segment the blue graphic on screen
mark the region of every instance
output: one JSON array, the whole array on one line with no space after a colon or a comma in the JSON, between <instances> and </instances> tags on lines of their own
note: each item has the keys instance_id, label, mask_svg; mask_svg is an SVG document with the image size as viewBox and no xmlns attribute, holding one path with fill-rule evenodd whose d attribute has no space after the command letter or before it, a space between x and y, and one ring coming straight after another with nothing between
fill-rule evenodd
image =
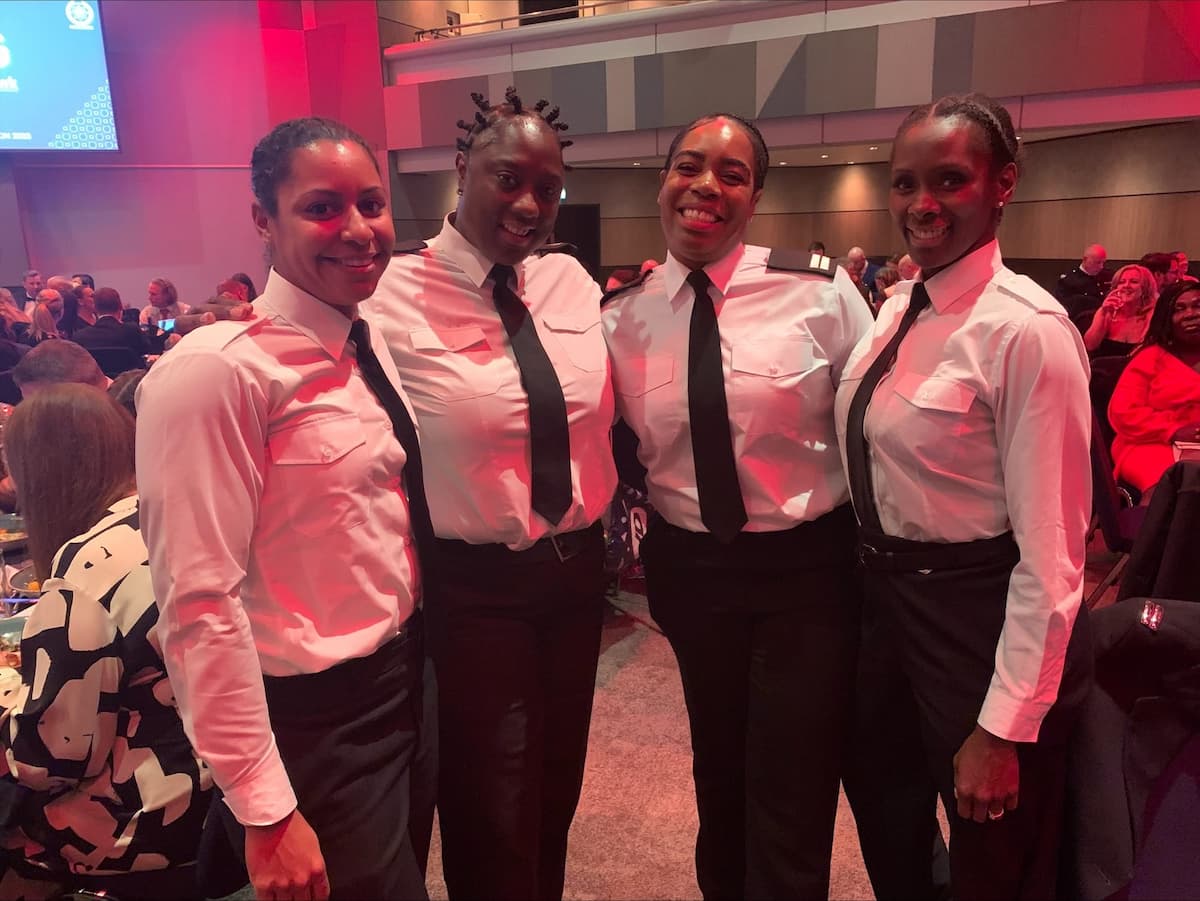
<instances>
[{"instance_id":1,"label":"blue graphic on screen","mask_svg":"<svg viewBox=\"0 0 1200 901\"><path fill-rule=\"evenodd\" d=\"M0 150L118 150L98 0L5 0L0 3Z\"/></svg>"}]
</instances>

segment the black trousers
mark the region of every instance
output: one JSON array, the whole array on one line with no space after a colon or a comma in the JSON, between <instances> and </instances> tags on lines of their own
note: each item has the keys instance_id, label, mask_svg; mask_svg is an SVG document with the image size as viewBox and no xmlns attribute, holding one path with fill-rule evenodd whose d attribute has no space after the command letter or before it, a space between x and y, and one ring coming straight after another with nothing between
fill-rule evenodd
<instances>
[{"instance_id":1,"label":"black trousers","mask_svg":"<svg viewBox=\"0 0 1200 901\"><path fill-rule=\"evenodd\" d=\"M1000 820L979 823L957 816L952 759L975 726L994 671L996 649L1004 623L1009 581L1020 554L1010 534L993 539L959 544L929 544L875 535L865 538L866 587L854 743L845 782L858 827L864 859L876 895L880 900L937 897L929 859L937 795L941 796L950 824L950 888L954 899L1049 899L1055 897L1063 815L1067 737L1092 675L1086 610L1081 609L1071 637L1058 699L1043 721L1038 742L1018 744L1019 805Z\"/></svg>"},{"instance_id":2,"label":"black trousers","mask_svg":"<svg viewBox=\"0 0 1200 901\"><path fill-rule=\"evenodd\" d=\"M722 899L826 898L840 775L851 709L860 598L859 579L854 566L854 523L847 506L783 533L743 533L727 546L707 534L684 531L656 517L641 544L651 614L669 639L678 661L692 736L694 778L700 822L696 848L697 879L705 900Z\"/></svg>"},{"instance_id":3,"label":"black trousers","mask_svg":"<svg viewBox=\"0 0 1200 901\"><path fill-rule=\"evenodd\" d=\"M526 552L512 552L503 547L439 540L434 574L427 580L426 607L439 689L440 771L438 804L444 876L451 899L513 899L517 901L556 901L562 897L568 834L582 785L603 617L605 588L602 529L598 526L572 534L565 561L545 541Z\"/></svg>"},{"instance_id":4,"label":"black trousers","mask_svg":"<svg viewBox=\"0 0 1200 901\"><path fill-rule=\"evenodd\" d=\"M322 672L289 677L264 677L268 707L277 746L298 800L298 808L318 837L334 901L427 900L424 877L436 790L437 735L433 685L426 678L422 617L419 611L411 617L404 632L368 657L349 660ZM244 833L223 802L212 809L219 812L237 856L244 855ZM222 853L211 835L206 835L210 856ZM201 862L212 871L221 866L203 858Z\"/></svg>"}]
</instances>

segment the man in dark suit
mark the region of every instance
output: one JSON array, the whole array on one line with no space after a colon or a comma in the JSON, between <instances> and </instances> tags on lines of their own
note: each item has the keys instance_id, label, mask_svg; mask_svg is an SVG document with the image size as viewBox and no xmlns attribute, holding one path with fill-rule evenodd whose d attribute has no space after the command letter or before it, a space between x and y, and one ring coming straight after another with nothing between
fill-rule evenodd
<instances>
[{"instance_id":1,"label":"man in dark suit","mask_svg":"<svg viewBox=\"0 0 1200 901\"><path fill-rule=\"evenodd\" d=\"M95 291L94 302L97 320L94 325L85 327L74 333L73 340L77 343L90 350L98 348L128 348L140 356L151 351L148 342L138 326L127 324L121 321L123 302L118 292L114 288L104 287Z\"/></svg>"},{"instance_id":2,"label":"man in dark suit","mask_svg":"<svg viewBox=\"0 0 1200 901\"><path fill-rule=\"evenodd\" d=\"M36 302L37 293L43 289L43 280L40 272L30 269L23 274L21 290L13 292L17 307L27 314L31 314Z\"/></svg>"},{"instance_id":3,"label":"man in dark suit","mask_svg":"<svg viewBox=\"0 0 1200 901\"><path fill-rule=\"evenodd\" d=\"M1073 316L1084 309L1098 307L1107 293L1112 276L1111 272L1105 269L1107 258L1106 250L1102 245L1094 244L1086 248L1078 266L1060 276L1054 291L1055 296Z\"/></svg>"}]
</instances>

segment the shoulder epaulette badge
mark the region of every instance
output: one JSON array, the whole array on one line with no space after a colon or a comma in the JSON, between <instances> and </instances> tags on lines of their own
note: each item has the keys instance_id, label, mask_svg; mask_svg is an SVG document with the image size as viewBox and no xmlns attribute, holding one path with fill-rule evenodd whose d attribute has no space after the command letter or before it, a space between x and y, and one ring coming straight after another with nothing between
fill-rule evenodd
<instances>
[{"instance_id":1,"label":"shoulder epaulette badge","mask_svg":"<svg viewBox=\"0 0 1200 901\"><path fill-rule=\"evenodd\" d=\"M766 268L778 270L804 272L825 276L831 278L835 276L837 265L833 258L817 253L779 248L771 250L766 263Z\"/></svg>"},{"instance_id":2,"label":"shoulder epaulette badge","mask_svg":"<svg viewBox=\"0 0 1200 901\"><path fill-rule=\"evenodd\" d=\"M417 252L424 249L428 246L425 241L417 239L397 242L394 247L393 251L393 255L397 255Z\"/></svg>"},{"instance_id":3,"label":"shoulder epaulette badge","mask_svg":"<svg viewBox=\"0 0 1200 901\"><path fill-rule=\"evenodd\" d=\"M655 269L652 268L647 270L631 281L605 292L602 296L601 303L602 307L610 301L630 290L643 284Z\"/></svg>"}]
</instances>

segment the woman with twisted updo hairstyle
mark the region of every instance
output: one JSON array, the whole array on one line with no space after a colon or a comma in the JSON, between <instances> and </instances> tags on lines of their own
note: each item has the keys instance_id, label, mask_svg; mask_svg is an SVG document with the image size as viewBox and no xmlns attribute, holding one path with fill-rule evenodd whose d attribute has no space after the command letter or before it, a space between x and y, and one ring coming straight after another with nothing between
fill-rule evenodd
<instances>
[{"instance_id":1,"label":"woman with twisted updo hairstyle","mask_svg":"<svg viewBox=\"0 0 1200 901\"><path fill-rule=\"evenodd\" d=\"M371 303L418 419L425 464L424 477L435 540L424 596L439 690L439 809L445 878L451 898L560 898L563 888L568 833L581 787L604 604L601 514L613 496L615 476L607 442L614 406L599 322L600 287L562 245L550 245L565 177L559 109L544 100L528 104L511 87L499 103L474 93L475 113L457 123L464 133L457 144L458 201L435 238L400 246Z\"/></svg>"}]
</instances>

